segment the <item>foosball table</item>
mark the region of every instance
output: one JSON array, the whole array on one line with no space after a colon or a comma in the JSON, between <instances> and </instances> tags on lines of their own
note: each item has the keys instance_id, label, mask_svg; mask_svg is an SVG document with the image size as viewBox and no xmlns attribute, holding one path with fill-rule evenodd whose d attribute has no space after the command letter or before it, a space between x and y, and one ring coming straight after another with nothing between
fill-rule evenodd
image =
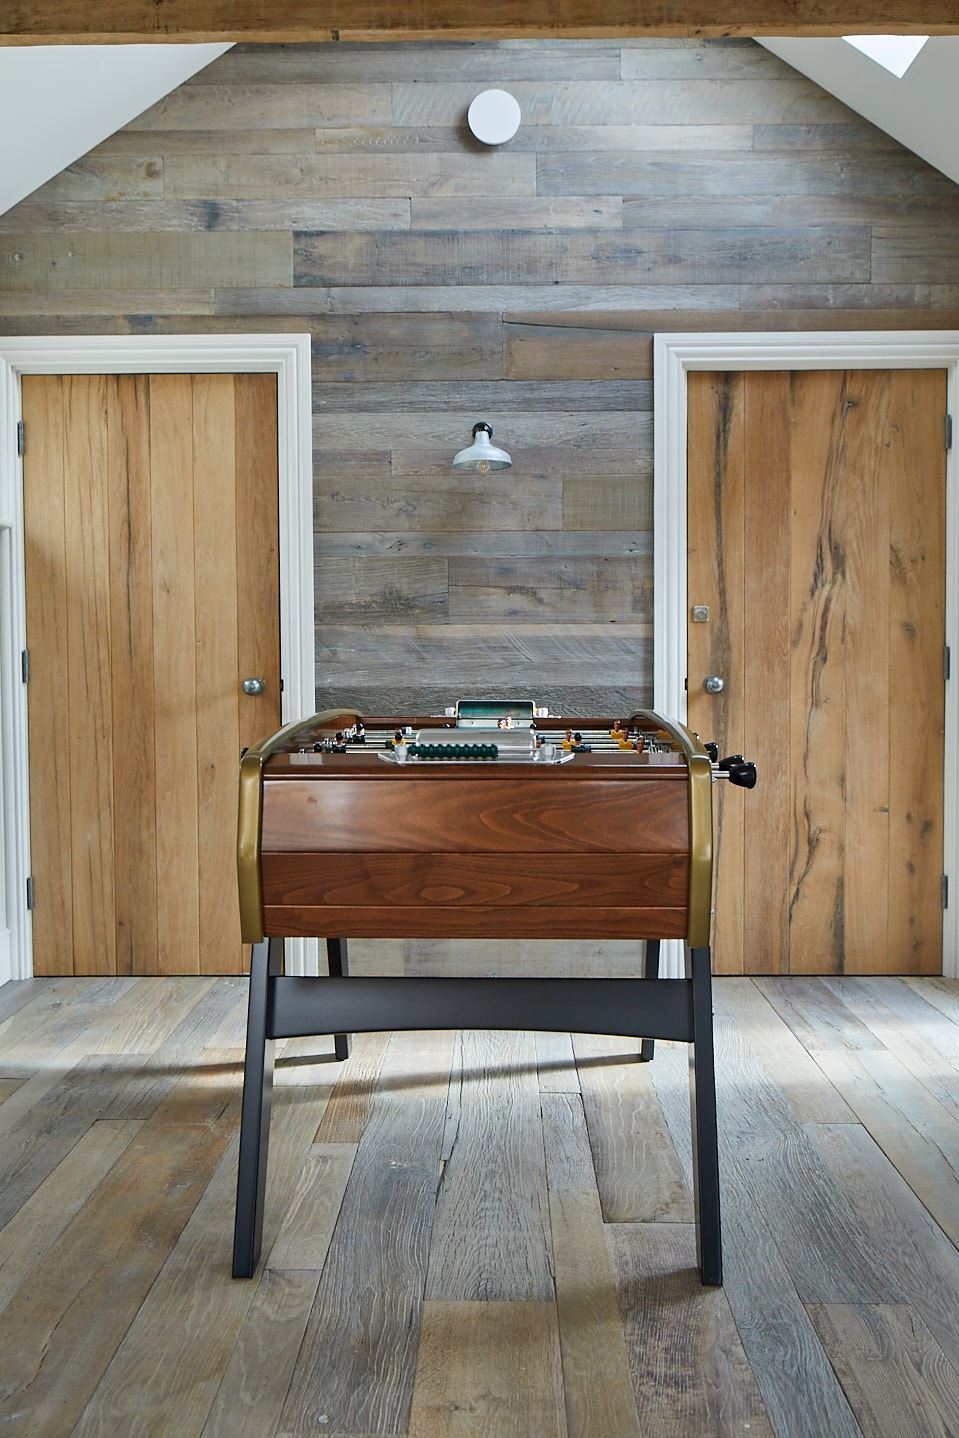
<instances>
[{"instance_id":1,"label":"foosball table","mask_svg":"<svg viewBox=\"0 0 959 1438\"><path fill-rule=\"evenodd\" d=\"M399 718L333 710L287 726L241 756L237 871L243 938L252 948L233 1265L234 1277L252 1277L260 1252L269 1137L274 1041L289 1037L333 1033L337 1058L347 1058L351 1032L475 1028L596 1033L640 1038L639 1061L651 1060L656 1038L688 1042L698 1254L703 1284L721 1285L722 1274L709 941L713 874L713 786L718 777L752 788L756 769L740 756L721 761L686 728L649 710L620 721L552 716L528 701L455 704L442 715ZM637 940L636 978L564 978L350 977L347 940L351 938L542 939L612 938ZM285 938L325 938L329 975L301 977L282 972ZM685 941L685 978L659 978L660 941Z\"/></svg>"}]
</instances>

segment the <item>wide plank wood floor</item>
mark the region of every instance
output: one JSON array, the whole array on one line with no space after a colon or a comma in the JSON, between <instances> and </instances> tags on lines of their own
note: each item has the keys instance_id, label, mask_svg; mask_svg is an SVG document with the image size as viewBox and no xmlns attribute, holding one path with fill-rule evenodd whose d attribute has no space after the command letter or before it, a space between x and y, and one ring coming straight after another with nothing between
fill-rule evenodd
<instances>
[{"instance_id":1,"label":"wide plank wood floor","mask_svg":"<svg viewBox=\"0 0 959 1438\"><path fill-rule=\"evenodd\" d=\"M252 1283L229 1278L246 983L239 978L35 980L0 988L0 1432L37 1438L355 1438L409 1434L413 1438L869 1438L946 1438L959 1430L959 982L940 979L720 979L715 986L726 1284L703 1290L694 1265L686 1046L658 1042L653 1065L638 1066L634 1041L578 1036L492 1033L361 1035L347 1064L335 1063L330 1038L287 1041L278 1059L263 1261ZM415 972L503 969L507 947L357 944L352 968ZM623 947L570 948L568 971L617 971ZM549 970L550 952L522 945L526 971Z\"/></svg>"}]
</instances>

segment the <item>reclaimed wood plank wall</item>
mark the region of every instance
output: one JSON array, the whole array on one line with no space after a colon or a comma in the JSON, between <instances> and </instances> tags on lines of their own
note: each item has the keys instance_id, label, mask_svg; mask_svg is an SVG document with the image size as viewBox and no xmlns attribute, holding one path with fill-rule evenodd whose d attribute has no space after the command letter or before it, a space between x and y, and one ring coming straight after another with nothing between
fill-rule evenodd
<instances>
[{"instance_id":1,"label":"reclaimed wood plank wall","mask_svg":"<svg viewBox=\"0 0 959 1438\"><path fill-rule=\"evenodd\" d=\"M959 327L959 188L750 40L635 40L238 46L0 219L0 331L10 334L310 331L314 355L317 702L402 710L488 692L525 692L564 710L627 710L651 699L652 539L652 334L656 331ZM508 147L490 151L471 139L464 115L474 93L505 85L521 103L524 124ZM481 418L513 456L515 468L482 484L453 477L449 461Z\"/></svg>"}]
</instances>

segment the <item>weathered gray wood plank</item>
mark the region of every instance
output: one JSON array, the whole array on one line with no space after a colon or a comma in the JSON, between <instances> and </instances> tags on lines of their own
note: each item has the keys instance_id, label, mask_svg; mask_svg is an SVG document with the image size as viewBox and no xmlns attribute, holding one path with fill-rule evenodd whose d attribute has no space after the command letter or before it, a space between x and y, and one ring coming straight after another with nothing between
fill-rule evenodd
<instances>
[{"instance_id":1,"label":"weathered gray wood plank","mask_svg":"<svg viewBox=\"0 0 959 1438\"><path fill-rule=\"evenodd\" d=\"M429 1237L438 1181L452 1046L451 1036L408 1034L392 1038L372 1104L279 1425L285 1435L315 1434L321 1419L330 1433L398 1433L404 1431L411 1401Z\"/></svg>"},{"instance_id":2,"label":"weathered gray wood plank","mask_svg":"<svg viewBox=\"0 0 959 1438\"><path fill-rule=\"evenodd\" d=\"M210 1413L202 1430L201 1438L273 1438L297 1353L319 1282L319 1273L307 1271L287 1272L268 1268L262 1275L228 1361Z\"/></svg>"},{"instance_id":3,"label":"weathered gray wood plank","mask_svg":"<svg viewBox=\"0 0 959 1438\"><path fill-rule=\"evenodd\" d=\"M318 623L363 623L444 622L450 613L448 567L447 560L410 557L371 559L340 559L321 556L314 563L315 612Z\"/></svg>"},{"instance_id":4,"label":"weathered gray wood plank","mask_svg":"<svg viewBox=\"0 0 959 1438\"><path fill-rule=\"evenodd\" d=\"M537 190L540 195L585 195L733 197L740 195L845 196L881 194L885 196L937 195L955 199L955 183L930 166L918 168L908 153L869 152L857 155L851 167L848 157L793 151L780 155L770 151L747 156L711 151L701 159L684 154L661 153L653 155L602 150L570 154L540 153L537 159ZM705 228L709 222L703 217L698 224Z\"/></svg>"},{"instance_id":5,"label":"weathered gray wood plank","mask_svg":"<svg viewBox=\"0 0 959 1438\"><path fill-rule=\"evenodd\" d=\"M347 531L343 532L319 527L314 539L314 553L329 557L402 555L443 557L458 556L497 556L517 559L550 555L637 556L651 559L652 535L650 531L624 532L609 530L513 531L461 532L451 531Z\"/></svg>"},{"instance_id":6,"label":"weathered gray wood plank","mask_svg":"<svg viewBox=\"0 0 959 1438\"><path fill-rule=\"evenodd\" d=\"M605 232L601 244L587 231L425 231L417 234L389 231L330 236L320 232L297 232L294 241L294 286L457 286L482 276L488 285L573 285L588 282L613 286L674 283L723 284L746 282L760 273L772 280L867 281L871 278L870 230L865 226L796 226L771 230L739 228L675 231L644 228ZM594 183L586 170L582 185ZM609 194L608 182L596 191Z\"/></svg>"},{"instance_id":7,"label":"weathered gray wood plank","mask_svg":"<svg viewBox=\"0 0 959 1438\"><path fill-rule=\"evenodd\" d=\"M135 1435L161 1431L198 1434L206 1421L224 1370L256 1291L256 1283L237 1283L230 1275L237 1144L231 1143L214 1172L74 1430L78 1438L122 1431ZM287 1090L275 1102L270 1156L271 1202L264 1219L264 1250L269 1252L303 1166L325 1096ZM232 1076L238 1098L241 1075Z\"/></svg>"},{"instance_id":8,"label":"weathered gray wood plank","mask_svg":"<svg viewBox=\"0 0 959 1438\"><path fill-rule=\"evenodd\" d=\"M422 1334L409 1429L421 1438L456 1438L465 1433L464 1418L473 1432L508 1432L512 1438L566 1438L563 1398L563 1374L557 1330L556 1309L552 1303L512 1302L430 1302L424 1305Z\"/></svg>"},{"instance_id":9,"label":"weathered gray wood plank","mask_svg":"<svg viewBox=\"0 0 959 1438\"><path fill-rule=\"evenodd\" d=\"M464 377L451 380L425 380L409 384L398 379L382 383L372 376L361 387L351 383L319 381L312 388L314 414L335 413L415 412L475 408L480 412L488 409L495 414L503 410L570 413L651 412L653 398L649 380L582 381L561 377L528 381L495 379L485 382ZM482 336L487 326L471 324L463 326L463 346L471 344L474 326ZM566 335L567 343L574 343L573 337Z\"/></svg>"},{"instance_id":10,"label":"weathered gray wood plank","mask_svg":"<svg viewBox=\"0 0 959 1438\"><path fill-rule=\"evenodd\" d=\"M652 621L652 572L646 558L582 557L558 556L550 559L528 558L518 563L502 559L456 558L449 559L449 615L452 622L502 620L517 622L542 620L546 615L558 623L577 623L583 620Z\"/></svg>"},{"instance_id":11,"label":"weathered gray wood plank","mask_svg":"<svg viewBox=\"0 0 959 1438\"><path fill-rule=\"evenodd\" d=\"M669 1438L717 1438L748 1433L772 1438L773 1431L723 1290L703 1288L697 1266L694 1229L683 1224L609 1224L606 1233L618 1294L641 1431Z\"/></svg>"},{"instance_id":12,"label":"weathered gray wood plank","mask_svg":"<svg viewBox=\"0 0 959 1438\"><path fill-rule=\"evenodd\" d=\"M959 1429L959 1374L947 1361L920 1317L907 1305L817 1305L810 1308L810 1316L846 1391L863 1433L871 1438L888 1433L893 1423L903 1438L943 1438Z\"/></svg>"},{"instance_id":13,"label":"weathered gray wood plank","mask_svg":"<svg viewBox=\"0 0 959 1438\"><path fill-rule=\"evenodd\" d=\"M822 1153L837 1184L842 1187L897 1277L908 1300L926 1324L954 1367L959 1368L959 1255L907 1183L860 1125L810 1125L806 1131Z\"/></svg>"},{"instance_id":14,"label":"weathered gray wood plank","mask_svg":"<svg viewBox=\"0 0 959 1438\"><path fill-rule=\"evenodd\" d=\"M213 286L228 278L235 285L282 287L292 284L292 235L277 232L167 233L142 237L131 233L85 233L5 234L0 238L0 267L4 275L4 287L13 290L94 288L131 289Z\"/></svg>"},{"instance_id":15,"label":"weathered gray wood plank","mask_svg":"<svg viewBox=\"0 0 959 1438\"><path fill-rule=\"evenodd\" d=\"M169 156L164 165L164 193L169 199L244 200L318 200L322 198L445 196L487 194L535 195L535 158L531 155L494 154L483 157L487 162L479 172L472 157L459 154L311 154L299 156Z\"/></svg>"},{"instance_id":16,"label":"weathered gray wood plank","mask_svg":"<svg viewBox=\"0 0 959 1438\"><path fill-rule=\"evenodd\" d=\"M0 1350L0 1421L11 1435L72 1431L223 1154L237 1118L238 1086L216 1078L202 1086L185 1079L175 1088L118 1159L96 1191L95 1200L84 1205L38 1264L28 1287L19 1291L5 1310L7 1338Z\"/></svg>"},{"instance_id":17,"label":"weathered gray wood plank","mask_svg":"<svg viewBox=\"0 0 959 1438\"><path fill-rule=\"evenodd\" d=\"M182 85L137 118L135 127L156 132L171 130L214 130L230 128L239 104L242 124L247 129L307 129L317 126L388 122L391 110L390 85L381 83L289 83L280 85L250 81L241 87L209 82L205 83Z\"/></svg>"},{"instance_id":18,"label":"weathered gray wood plank","mask_svg":"<svg viewBox=\"0 0 959 1438\"><path fill-rule=\"evenodd\" d=\"M490 313L568 310L637 312L673 310L726 313L723 321L716 320L716 328L730 327L729 312L738 312L739 294L738 284L661 283L616 284L598 280L585 284L553 285L540 281L529 284L458 283L454 295L447 285L406 286L395 284L369 287L358 284L344 284L333 287L300 284L296 290L239 288L224 276L224 284L217 294L217 312L232 315L310 315L319 312L346 314L377 312L418 313L455 309L459 312ZM674 314L671 327L689 329L688 316L682 327Z\"/></svg>"},{"instance_id":19,"label":"weathered gray wood plank","mask_svg":"<svg viewBox=\"0 0 959 1438\"><path fill-rule=\"evenodd\" d=\"M849 110L810 81L793 76L787 79L736 80L732 79L654 80L634 84L568 80L545 86L519 80L512 89L527 123L554 125L672 123L698 124L793 123L846 123L853 117ZM393 122L408 125L441 123L463 103L460 83L439 82L419 83L398 82L393 88Z\"/></svg>"},{"instance_id":20,"label":"weathered gray wood plank","mask_svg":"<svg viewBox=\"0 0 959 1438\"><path fill-rule=\"evenodd\" d=\"M554 1293L542 1130L534 1048L529 1035L467 1031L458 1038L453 1067L442 1170L431 1236L426 1298L436 1301L553 1301Z\"/></svg>"},{"instance_id":21,"label":"weathered gray wood plank","mask_svg":"<svg viewBox=\"0 0 959 1438\"><path fill-rule=\"evenodd\" d=\"M850 1438L863 1438L779 1252L775 1235L741 1182L736 1165L725 1161L730 1149L723 1144L720 1154L723 1211L724 1291L774 1432L788 1434L790 1438L821 1438L822 1433ZM688 1063L685 1045L657 1042L653 1076L687 1182L692 1182L688 1090ZM720 1138L723 1143L725 1129L720 1124Z\"/></svg>"},{"instance_id":22,"label":"weathered gray wood plank","mask_svg":"<svg viewBox=\"0 0 959 1438\"><path fill-rule=\"evenodd\" d=\"M575 1035L574 1045L603 1215L605 1223L647 1221L691 1223L693 1215L691 1195L683 1176L649 1073L649 1066L637 1063L638 1046L635 1040Z\"/></svg>"},{"instance_id":23,"label":"weathered gray wood plank","mask_svg":"<svg viewBox=\"0 0 959 1438\"><path fill-rule=\"evenodd\" d=\"M258 200L204 200L184 201L123 198L92 203L78 200L71 195L53 199L45 187L0 217L0 231L75 231L172 232L255 230L291 231L297 229L348 230L410 228L410 200L402 198L364 198L290 202ZM220 140L235 138L225 134L209 137L209 151L218 152ZM224 143L222 150L228 152L236 147Z\"/></svg>"}]
</instances>

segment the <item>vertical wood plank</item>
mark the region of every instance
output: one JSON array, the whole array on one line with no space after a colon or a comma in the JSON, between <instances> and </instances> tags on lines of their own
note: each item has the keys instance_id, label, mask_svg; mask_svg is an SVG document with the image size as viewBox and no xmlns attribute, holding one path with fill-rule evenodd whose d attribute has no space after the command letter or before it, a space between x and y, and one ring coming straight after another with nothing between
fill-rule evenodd
<instances>
[{"instance_id":1,"label":"vertical wood plank","mask_svg":"<svg viewBox=\"0 0 959 1438\"><path fill-rule=\"evenodd\" d=\"M763 804L744 806L744 971L752 973L785 972L789 967L787 875L782 872L781 856L791 853L789 774L790 693L789 573L789 375L777 372L747 374L745 432L751 482L747 496L744 531L748 561L746 576L746 611L750 617L750 641L746 655L744 680L745 706L744 752L755 759L764 779Z\"/></svg>"},{"instance_id":2,"label":"vertical wood plank","mask_svg":"<svg viewBox=\"0 0 959 1438\"><path fill-rule=\"evenodd\" d=\"M946 406L945 371L900 371L891 376L890 446L896 450L898 482L890 487L890 706L898 742L891 770L890 799L889 940L892 972L933 974L941 970L941 911L939 893L942 847L942 750L944 717L942 667L944 620L945 453L941 440ZM922 739L910 741L910 733Z\"/></svg>"},{"instance_id":3,"label":"vertical wood plank","mask_svg":"<svg viewBox=\"0 0 959 1438\"><path fill-rule=\"evenodd\" d=\"M245 374L235 376L236 468L236 543L239 682L253 675L264 679L266 691L257 697L240 696L240 744L247 747L274 731L281 722L280 682L281 670L279 623L277 407L276 377L269 374Z\"/></svg>"},{"instance_id":4,"label":"vertical wood plank","mask_svg":"<svg viewBox=\"0 0 959 1438\"><path fill-rule=\"evenodd\" d=\"M113 778L117 800L114 818L117 970L133 974L157 974L157 876L154 725L155 718L149 386L147 375L107 376L108 417L107 422L111 592L112 724L114 737Z\"/></svg>"},{"instance_id":5,"label":"vertical wood plank","mask_svg":"<svg viewBox=\"0 0 959 1438\"><path fill-rule=\"evenodd\" d=\"M469 1438L478 1433L510 1434L510 1438L566 1438L560 1353L555 1306L551 1303L521 1302L432 1302L425 1304L409 1432L419 1438Z\"/></svg>"},{"instance_id":6,"label":"vertical wood plank","mask_svg":"<svg viewBox=\"0 0 959 1438\"><path fill-rule=\"evenodd\" d=\"M236 797L235 776L241 747L239 737L241 689L238 680L237 581L236 568L236 512L235 379L234 375L193 375L193 521L195 542L196 714L199 923L199 969L205 973L238 973L243 966L236 891L235 829Z\"/></svg>"},{"instance_id":7,"label":"vertical wood plank","mask_svg":"<svg viewBox=\"0 0 959 1438\"><path fill-rule=\"evenodd\" d=\"M744 448L745 376L737 373L693 373L688 376L688 616L688 714L691 729L718 743L721 755L743 751L745 719L743 697L747 639L744 606L745 562L745 452ZM723 782L714 791L716 849L715 910L712 941L714 972L731 974L743 972L743 793ZM726 687L718 697L708 694L702 686L707 673L723 676ZM708 606L709 622L692 622L693 605Z\"/></svg>"},{"instance_id":8,"label":"vertical wood plank","mask_svg":"<svg viewBox=\"0 0 959 1438\"><path fill-rule=\"evenodd\" d=\"M897 485L898 445L895 465L890 458L889 373L871 370L847 376L847 397L859 409L851 411L846 436L846 610L844 643L846 678L844 923L844 973L884 972L890 964L888 924L889 895L888 882L890 830L890 768L893 758L890 676L890 490ZM895 744L897 764L902 746Z\"/></svg>"},{"instance_id":9,"label":"vertical wood plank","mask_svg":"<svg viewBox=\"0 0 959 1438\"><path fill-rule=\"evenodd\" d=\"M788 922L789 966L791 972L836 972L842 969L844 951L843 852L844 829L845 675L843 648L845 602L846 418L855 412L856 400L847 393L847 376L841 371L794 372L790 378L789 408L781 418L790 430L789 467L780 482L789 495L789 584L787 592L791 650L789 672L789 772L778 783L788 782L790 812Z\"/></svg>"},{"instance_id":10,"label":"vertical wood plank","mask_svg":"<svg viewBox=\"0 0 959 1438\"><path fill-rule=\"evenodd\" d=\"M38 976L74 974L70 806L71 770L69 759L69 689L67 681L67 618L69 609L66 566L63 379L58 376L24 376L22 383L22 402L25 426L31 437L23 458L24 526L27 642L34 659L29 701L29 740L31 757L61 755L60 763L33 762L30 775L31 853L37 906L33 916L34 971Z\"/></svg>"},{"instance_id":11,"label":"vertical wood plank","mask_svg":"<svg viewBox=\"0 0 959 1438\"><path fill-rule=\"evenodd\" d=\"M190 375L156 375L151 380L150 427L153 486L152 493L155 727L157 842L158 963L161 973L199 973L198 829L195 642L193 426L192 381Z\"/></svg>"},{"instance_id":12,"label":"vertical wood plank","mask_svg":"<svg viewBox=\"0 0 959 1438\"><path fill-rule=\"evenodd\" d=\"M107 487L107 377L74 375L63 378L66 485L67 679L69 694L68 734L71 775L71 847L73 878L73 938L76 971L92 974L116 973L116 939L113 826L114 821L112 679L108 492Z\"/></svg>"}]
</instances>

